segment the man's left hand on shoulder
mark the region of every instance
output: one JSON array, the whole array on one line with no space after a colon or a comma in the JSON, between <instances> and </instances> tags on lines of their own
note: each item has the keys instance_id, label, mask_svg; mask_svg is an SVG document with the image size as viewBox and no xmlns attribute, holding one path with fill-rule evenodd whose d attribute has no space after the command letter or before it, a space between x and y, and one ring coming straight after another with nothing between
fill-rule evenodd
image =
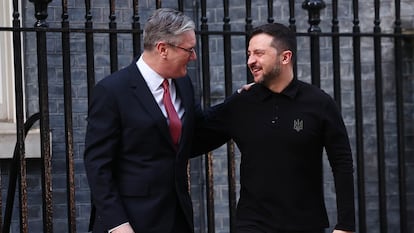
<instances>
[{"instance_id":1,"label":"man's left hand on shoulder","mask_svg":"<svg viewBox=\"0 0 414 233\"><path fill-rule=\"evenodd\" d=\"M241 93L243 91L248 91L249 90L251 86L255 84L253 81L252 83L246 84L242 86L242 87L237 90L238 93Z\"/></svg>"}]
</instances>

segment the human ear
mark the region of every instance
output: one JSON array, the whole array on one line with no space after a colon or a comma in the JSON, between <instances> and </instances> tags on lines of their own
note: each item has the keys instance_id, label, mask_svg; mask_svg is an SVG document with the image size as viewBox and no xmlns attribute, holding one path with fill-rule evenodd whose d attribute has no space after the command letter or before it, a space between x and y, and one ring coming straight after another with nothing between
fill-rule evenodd
<instances>
[{"instance_id":1,"label":"human ear","mask_svg":"<svg viewBox=\"0 0 414 233\"><path fill-rule=\"evenodd\" d=\"M292 51L288 50L284 51L282 53L282 62L283 64L287 64L291 61L292 55Z\"/></svg>"},{"instance_id":2,"label":"human ear","mask_svg":"<svg viewBox=\"0 0 414 233\"><path fill-rule=\"evenodd\" d=\"M156 45L156 49L159 55L164 58L167 56L168 51L167 44L164 42L158 42Z\"/></svg>"}]
</instances>

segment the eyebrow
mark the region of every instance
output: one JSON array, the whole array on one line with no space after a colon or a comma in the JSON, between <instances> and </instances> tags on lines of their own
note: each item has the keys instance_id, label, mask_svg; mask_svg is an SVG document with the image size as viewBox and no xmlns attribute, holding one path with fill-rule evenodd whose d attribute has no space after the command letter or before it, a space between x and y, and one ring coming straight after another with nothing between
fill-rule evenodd
<instances>
[{"instance_id":1,"label":"eyebrow","mask_svg":"<svg viewBox=\"0 0 414 233\"><path fill-rule=\"evenodd\" d=\"M248 54L253 53L262 53L266 51L265 49L255 49L252 51L247 51Z\"/></svg>"}]
</instances>

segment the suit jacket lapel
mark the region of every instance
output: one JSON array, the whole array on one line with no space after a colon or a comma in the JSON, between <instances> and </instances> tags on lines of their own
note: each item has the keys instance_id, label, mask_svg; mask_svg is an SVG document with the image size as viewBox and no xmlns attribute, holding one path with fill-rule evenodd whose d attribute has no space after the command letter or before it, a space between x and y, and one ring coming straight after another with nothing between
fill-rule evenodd
<instances>
[{"instance_id":1,"label":"suit jacket lapel","mask_svg":"<svg viewBox=\"0 0 414 233\"><path fill-rule=\"evenodd\" d=\"M161 110L155 100L144 79L138 69L135 62L128 67L129 74L130 85L134 93L137 97L137 99L150 116L154 119L157 125L166 139L172 144L172 140L169 135L169 131L167 122Z\"/></svg>"}]
</instances>

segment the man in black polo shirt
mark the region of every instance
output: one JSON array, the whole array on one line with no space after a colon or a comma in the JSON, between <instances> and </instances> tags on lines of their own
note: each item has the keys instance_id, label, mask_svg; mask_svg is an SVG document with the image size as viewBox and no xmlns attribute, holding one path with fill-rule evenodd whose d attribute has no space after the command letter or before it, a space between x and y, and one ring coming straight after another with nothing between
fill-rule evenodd
<instances>
[{"instance_id":1,"label":"man in black polo shirt","mask_svg":"<svg viewBox=\"0 0 414 233\"><path fill-rule=\"evenodd\" d=\"M196 141L205 144L223 142L231 138L235 141L241 152L240 179L241 186L236 223L237 233L283 233L290 232L322 233L329 225L324 201L322 175L322 155L325 148L333 172L336 191L338 215L334 233L355 231L355 221L352 154L345 126L337 105L330 96L315 86L305 83L294 78L293 67L293 53L296 41L295 36L285 25L275 23L261 26L254 29L249 42L248 53L248 65L254 77L255 84L249 90L233 95L222 104L212 109L208 125L203 125L204 134L207 129L212 131L208 137L200 136Z\"/></svg>"}]
</instances>

